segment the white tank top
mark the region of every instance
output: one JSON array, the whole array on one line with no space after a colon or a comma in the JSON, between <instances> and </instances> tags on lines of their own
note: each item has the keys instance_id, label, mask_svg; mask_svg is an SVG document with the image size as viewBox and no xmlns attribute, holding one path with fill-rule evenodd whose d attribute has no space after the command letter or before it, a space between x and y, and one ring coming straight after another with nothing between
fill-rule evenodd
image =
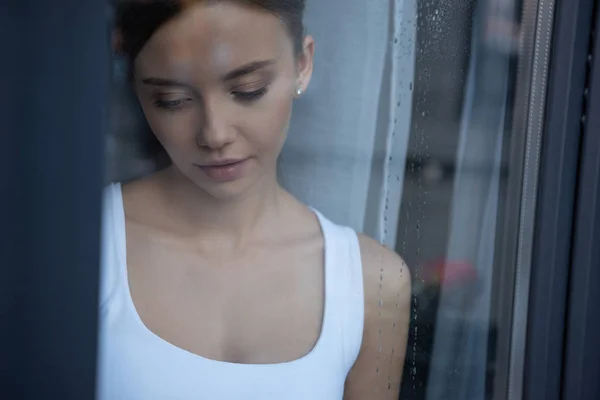
<instances>
[{"instance_id":1,"label":"white tank top","mask_svg":"<svg viewBox=\"0 0 600 400\"><path fill-rule=\"evenodd\" d=\"M240 364L211 360L178 348L154 334L143 324L133 304L127 279L125 221L120 184L113 184L105 189L104 197L101 270L99 352L97 400L181 400L196 399L219 400L322 400L342 399L346 377L358 355L362 341L364 314L363 275L358 241L355 231L336 225L315 211L320 222L325 241L325 302L321 334L313 350L305 356L294 361L274 364Z\"/></svg>"}]
</instances>

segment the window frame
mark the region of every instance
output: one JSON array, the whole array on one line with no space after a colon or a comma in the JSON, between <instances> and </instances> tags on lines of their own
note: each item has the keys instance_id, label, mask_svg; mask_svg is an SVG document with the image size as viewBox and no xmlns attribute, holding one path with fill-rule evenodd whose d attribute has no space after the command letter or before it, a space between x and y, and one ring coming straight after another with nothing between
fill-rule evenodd
<instances>
[{"instance_id":1,"label":"window frame","mask_svg":"<svg viewBox=\"0 0 600 400\"><path fill-rule=\"evenodd\" d=\"M544 132L532 267L531 285L529 291L529 309L527 321L527 336L525 352L524 385L524 399L560 400L563 367L563 349L566 329L565 320L568 303L568 286L571 263L571 255L578 166L580 159L579 151L581 143L581 119L584 100L583 96L586 83L586 63L591 28L593 0L577 0L572 2L558 1L556 5L555 25L553 37L549 89L544 126Z\"/></svg>"},{"instance_id":2,"label":"window frame","mask_svg":"<svg viewBox=\"0 0 600 400\"><path fill-rule=\"evenodd\" d=\"M588 64L590 72L585 116L582 120L583 129L577 197L574 237L572 252L569 288L569 302L566 323L566 333L562 391L563 399L591 399L600 397L600 344L597 339L600 335L600 314L597 309L600 302L600 292L597 287L600 282L600 188L600 112L600 32L600 4L596 3L595 10L589 10L595 21L593 38L591 42Z\"/></svg>"}]
</instances>

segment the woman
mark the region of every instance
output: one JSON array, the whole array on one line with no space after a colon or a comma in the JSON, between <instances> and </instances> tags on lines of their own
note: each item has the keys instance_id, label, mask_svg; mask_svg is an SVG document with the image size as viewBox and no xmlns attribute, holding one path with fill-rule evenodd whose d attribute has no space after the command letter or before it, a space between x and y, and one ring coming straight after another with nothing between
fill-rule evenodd
<instances>
[{"instance_id":1,"label":"woman","mask_svg":"<svg viewBox=\"0 0 600 400\"><path fill-rule=\"evenodd\" d=\"M400 258L376 242L327 220L324 216L300 203L278 184L276 166L289 123L293 101L307 89L313 66L314 41L303 33L304 0L138 1L121 7L118 20L122 49L130 59L132 84L150 127L172 161L170 166L150 176L121 186L116 184L106 188L104 216L99 381L99 399L349 399L397 399L405 351L409 314L410 274Z\"/></svg>"}]
</instances>

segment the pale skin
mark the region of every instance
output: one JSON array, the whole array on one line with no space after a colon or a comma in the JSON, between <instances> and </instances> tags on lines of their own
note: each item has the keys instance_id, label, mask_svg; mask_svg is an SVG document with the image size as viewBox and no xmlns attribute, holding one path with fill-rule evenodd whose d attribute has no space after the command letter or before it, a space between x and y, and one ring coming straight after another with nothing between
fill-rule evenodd
<instances>
[{"instance_id":1,"label":"pale skin","mask_svg":"<svg viewBox=\"0 0 600 400\"><path fill-rule=\"evenodd\" d=\"M159 337L191 353L218 361L251 364L272 364L295 360L309 354L319 338L323 315L324 293L323 237L315 214L282 188L276 180L276 162L284 142L297 87L306 90L312 74L314 46L313 38L305 37L302 54L297 55L284 23L269 13L232 2L195 4L159 29L142 49L134 65L134 86L148 122L174 163L170 168L123 186L126 221L128 274L133 301L144 324ZM359 235L365 290L365 324L361 352L346 380L344 400L397 400L406 348L411 290L409 270L399 256L367 237ZM196 166L223 159L244 159L243 174L224 183L213 179ZM244 74L230 74L242 67Z\"/></svg>"}]
</instances>

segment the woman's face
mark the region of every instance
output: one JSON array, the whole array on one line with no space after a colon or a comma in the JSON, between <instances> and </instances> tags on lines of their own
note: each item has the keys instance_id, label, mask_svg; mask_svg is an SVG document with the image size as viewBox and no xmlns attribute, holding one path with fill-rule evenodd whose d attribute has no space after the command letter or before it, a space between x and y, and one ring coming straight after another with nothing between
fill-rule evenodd
<instances>
[{"instance_id":1,"label":"woman's face","mask_svg":"<svg viewBox=\"0 0 600 400\"><path fill-rule=\"evenodd\" d=\"M233 198L261 182L269 182L276 178L276 162L284 142L290 119L292 104L298 88L305 89L309 82L312 70L313 43L311 38L305 39L304 56L296 57L293 44L284 24L277 16L259 9L230 2L208 3L198 2L164 25L152 36L137 57L134 67L135 88L149 125L170 156L175 167L205 191L218 198Z\"/></svg>"}]
</instances>

